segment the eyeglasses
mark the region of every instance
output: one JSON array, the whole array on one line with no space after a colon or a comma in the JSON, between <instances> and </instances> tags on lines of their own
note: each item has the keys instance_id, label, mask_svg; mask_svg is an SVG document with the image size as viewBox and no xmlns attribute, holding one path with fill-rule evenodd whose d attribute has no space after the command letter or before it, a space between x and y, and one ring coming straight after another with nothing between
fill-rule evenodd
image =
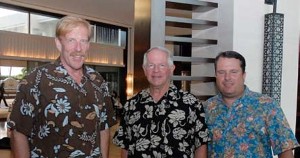
<instances>
[{"instance_id":1,"label":"eyeglasses","mask_svg":"<svg viewBox=\"0 0 300 158\"><path fill-rule=\"evenodd\" d=\"M146 69L150 70L154 70L156 68L160 70L163 70L169 67L168 64L156 64L158 65L154 64L147 64L146 67Z\"/></svg>"}]
</instances>

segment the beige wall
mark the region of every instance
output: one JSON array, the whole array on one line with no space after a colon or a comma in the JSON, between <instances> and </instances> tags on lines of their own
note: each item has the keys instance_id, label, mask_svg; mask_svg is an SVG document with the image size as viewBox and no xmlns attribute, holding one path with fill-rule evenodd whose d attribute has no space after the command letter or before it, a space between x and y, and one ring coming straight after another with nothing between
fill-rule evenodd
<instances>
[{"instance_id":1,"label":"beige wall","mask_svg":"<svg viewBox=\"0 0 300 158\"><path fill-rule=\"evenodd\" d=\"M247 76L245 81L249 88L255 91L261 92L262 86L263 59L264 23L264 15L272 12L273 7L265 4L262 0L241 1L223 0L220 3L220 18L220 27L219 32L220 50L234 50L240 52L246 59L248 64L246 68ZM277 6L277 12L284 14L284 27L283 50L282 77L281 90L281 106L285 114L292 129L295 130L296 124L297 100L298 74L299 38L299 4L300 4L299 0L291 0L287 1L278 1ZM233 10L233 16L226 16L230 15Z\"/></svg>"},{"instance_id":2,"label":"beige wall","mask_svg":"<svg viewBox=\"0 0 300 158\"><path fill-rule=\"evenodd\" d=\"M27 7L39 10L56 13L62 14L66 14L79 15L87 19L116 25L126 27L132 27L134 20L134 0L0 0L2 2L10 4L14 4L20 6Z\"/></svg>"}]
</instances>

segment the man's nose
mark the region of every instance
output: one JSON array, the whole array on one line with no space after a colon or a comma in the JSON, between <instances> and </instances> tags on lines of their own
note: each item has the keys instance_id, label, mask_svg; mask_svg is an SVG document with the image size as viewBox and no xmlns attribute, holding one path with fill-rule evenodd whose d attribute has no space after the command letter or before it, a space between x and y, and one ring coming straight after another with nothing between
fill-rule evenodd
<instances>
[{"instance_id":1,"label":"man's nose","mask_svg":"<svg viewBox=\"0 0 300 158\"><path fill-rule=\"evenodd\" d=\"M81 43L77 41L76 44L76 49L77 51L81 51L82 49Z\"/></svg>"}]
</instances>

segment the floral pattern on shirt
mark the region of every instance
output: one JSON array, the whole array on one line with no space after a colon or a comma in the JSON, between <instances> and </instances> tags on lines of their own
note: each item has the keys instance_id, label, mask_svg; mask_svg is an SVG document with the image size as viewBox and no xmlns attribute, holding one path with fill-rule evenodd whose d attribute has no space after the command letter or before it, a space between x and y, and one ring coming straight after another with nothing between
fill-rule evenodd
<instances>
[{"instance_id":1,"label":"floral pattern on shirt","mask_svg":"<svg viewBox=\"0 0 300 158\"><path fill-rule=\"evenodd\" d=\"M229 108L225 105L220 94L207 100L204 104L204 108L206 113L206 122L209 130L209 134L212 139L212 141L208 143L208 149L209 157L223 157L227 158L236 157L244 157L246 158L251 157L272 158L272 148L275 156L289 149L295 148L299 145L291 129L290 128L282 110L276 101L267 96L251 91L245 86L244 95L233 103L233 105Z\"/></svg>"},{"instance_id":2,"label":"floral pattern on shirt","mask_svg":"<svg viewBox=\"0 0 300 158\"><path fill-rule=\"evenodd\" d=\"M193 158L195 149L209 141L207 127L205 123L204 110L201 103L191 94L178 89L173 85L171 85L167 93L156 104L150 94L149 89L145 89L126 102L123 114L118 131L115 133L113 141L114 143L124 149L128 150L128 157L151 158L165 158L170 157Z\"/></svg>"},{"instance_id":3,"label":"floral pattern on shirt","mask_svg":"<svg viewBox=\"0 0 300 158\"><path fill-rule=\"evenodd\" d=\"M24 79L20 83L17 94L10 117L8 121L8 128L14 129L28 136L31 155L32 158L37 157L47 157L51 158L66 157L98 157L101 155L100 148L100 143L99 132L110 127L116 123L116 119L113 113L112 105L110 96L108 92L107 84L99 73L84 65L84 75L80 84L77 84L68 74L65 68L60 63L59 59L53 63L42 66L35 69Z\"/></svg>"}]
</instances>

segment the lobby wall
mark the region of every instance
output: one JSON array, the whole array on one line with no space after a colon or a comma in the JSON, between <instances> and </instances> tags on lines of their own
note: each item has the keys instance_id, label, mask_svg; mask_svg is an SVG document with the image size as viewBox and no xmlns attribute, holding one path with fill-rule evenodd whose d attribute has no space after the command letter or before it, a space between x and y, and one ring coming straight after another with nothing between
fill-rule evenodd
<instances>
[{"instance_id":1,"label":"lobby wall","mask_svg":"<svg viewBox=\"0 0 300 158\"><path fill-rule=\"evenodd\" d=\"M247 61L246 72L246 83L249 87L251 89L258 92L262 91L263 46L264 34L264 15L273 11L273 7L265 4L262 0L241 1L223 0L220 3L219 17L220 21L219 37L219 42L220 50L234 50L243 54ZM284 14L284 30L283 49L282 78L281 105L291 127L295 130L296 122L298 75L298 64L299 26L300 17L299 16L299 10L300 2L297 0L291 0L287 1L277 1L277 12Z\"/></svg>"}]
</instances>

